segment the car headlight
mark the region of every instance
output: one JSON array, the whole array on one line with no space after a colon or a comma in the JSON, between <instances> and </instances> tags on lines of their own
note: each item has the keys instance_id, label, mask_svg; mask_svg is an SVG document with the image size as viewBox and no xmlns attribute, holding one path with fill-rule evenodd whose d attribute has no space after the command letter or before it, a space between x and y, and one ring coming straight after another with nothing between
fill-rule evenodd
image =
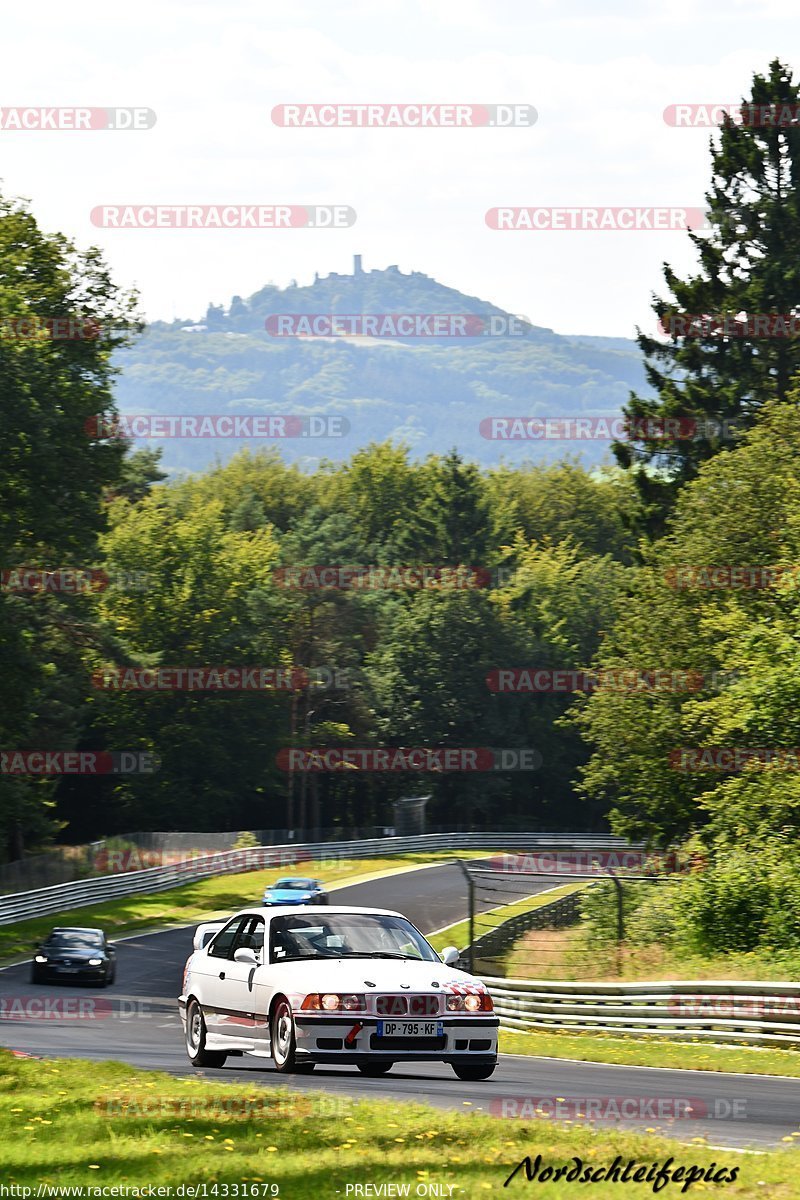
<instances>
[{"instance_id":1,"label":"car headlight","mask_svg":"<svg viewBox=\"0 0 800 1200\"><path fill-rule=\"evenodd\" d=\"M35 956L34 962L42 964L43 963L47 963L48 961L47 957L39 954Z\"/></svg>"},{"instance_id":2,"label":"car headlight","mask_svg":"<svg viewBox=\"0 0 800 1200\"><path fill-rule=\"evenodd\" d=\"M470 993L465 996L459 995L448 995L446 1003L447 1011L490 1012L494 1012L493 1003L490 994L485 993Z\"/></svg>"},{"instance_id":3,"label":"car headlight","mask_svg":"<svg viewBox=\"0 0 800 1200\"><path fill-rule=\"evenodd\" d=\"M301 1009L307 1011L326 1011L330 1012L339 1011L366 1011L366 996L362 994L314 993L306 996L301 1005Z\"/></svg>"},{"instance_id":4,"label":"car headlight","mask_svg":"<svg viewBox=\"0 0 800 1200\"><path fill-rule=\"evenodd\" d=\"M88 965L93 966L97 966L102 965L104 959L100 958L93 958L89 960Z\"/></svg>"}]
</instances>

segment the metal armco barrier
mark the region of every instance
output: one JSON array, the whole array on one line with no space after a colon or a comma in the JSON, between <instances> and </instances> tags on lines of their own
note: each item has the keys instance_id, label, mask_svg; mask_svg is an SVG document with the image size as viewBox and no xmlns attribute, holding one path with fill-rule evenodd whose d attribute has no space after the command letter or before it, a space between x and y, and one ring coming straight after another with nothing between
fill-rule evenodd
<instances>
[{"instance_id":1,"label":"metal armco barrier","mask_svg":"<svg viewBox=\"0 0 800 1200\"><path fill-rule=\"evenodd\" d=\"M791 1046L800 1044L800 984L784 983L716 981L673 981L650 983L560 982L505 979L480 975L491 992L502 1029L522 1031L549 1031L617 1034L687 1040Z\"/></svg>"},{"instance_id":2,"label":"metal armco barrier","mask_svg":"<svg viewBox=\"0 0 800 1200\"><path fill-rule=\"evenodd\" d=\"M478 937L472 944L473 960L477 962L500 957L505 952L511 950L523 934L534 929L562 928L575 924L579 921L583 891L570 894L525 912L520 913Z\"/></svg>"},{"instance_id":3,"label":"metal armco barrier","mask_svg":"<svg viewBox=\"0 0 800 1200\"><path fill-rule=\"evenodd\" d=\"M313 843L251 848L197 856L177 864L102 876L0 897L0 926L126 896L158 892L186 883L218 875L285 866L295 862L369 857L421 851L450 850L461 848L525 851L531 850L602 849L628 850L632 844L616 836L597 834L541 834L476 832L431 834L408 837L378 838L347 842Z\"/></svg>"}]
</instances>

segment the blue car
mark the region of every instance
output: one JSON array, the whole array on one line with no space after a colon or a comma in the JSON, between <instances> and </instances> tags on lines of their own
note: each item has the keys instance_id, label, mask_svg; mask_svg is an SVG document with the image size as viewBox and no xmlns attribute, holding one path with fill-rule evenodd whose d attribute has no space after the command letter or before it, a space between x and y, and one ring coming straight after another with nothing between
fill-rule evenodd
<instances>
[{"instance_id":1,"label":"blue car","mask_svg":"<svg viewBox=\"0 0 800 1200\"><path fill-rule=\"evenodd\" d=\"M313 879L289 877L280 879L273 885L265 889L262 903L266 906L309 904L328 904L328 894L318 880Z\"/></svg>"}]
</instances>

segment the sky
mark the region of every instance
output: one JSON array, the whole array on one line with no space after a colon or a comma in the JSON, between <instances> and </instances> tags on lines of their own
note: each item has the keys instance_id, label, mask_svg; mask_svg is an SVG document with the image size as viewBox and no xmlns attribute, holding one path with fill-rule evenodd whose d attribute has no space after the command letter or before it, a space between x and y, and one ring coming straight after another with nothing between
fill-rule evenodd
<instances>
[{"instance_id":1,"label":"sky","mask_svg":"<svg viewBox=\"0 0 800 1200\"><path fill-rule=\"evenodd\" d=\"M310 283L315 272L348 271L357 252L368 269L397 264L403 272L416 270L560 333L633 337L636 325L652 330L651 294L660 291L662 263L689 272L696 258L686 233L679 230L495 230L484 218L491 207L702 207L709 180L709 129L670 127L662 116L668 104L737 103L774 57L800 69L800 12L794 0L598 0L296 0L288 6L258 0L141 0L130 7L85 0L78 6L41 0L5 9L0 54L0 108L71 106L148 108L157 114L153 128L130 130L0 130L0 188L6 196L26 197L44 229L63 232L79 246L100 245L117 285L138 288L146 319L201 318L209 302L226 304L267 284ZM287 128L273 123L276 104L420 103L533 105L539 117L530 128ZM102 228L90 216L101 205L347 205L356 211L355 223L345 228L234 229Z\"/></svg>"}]
</instances>

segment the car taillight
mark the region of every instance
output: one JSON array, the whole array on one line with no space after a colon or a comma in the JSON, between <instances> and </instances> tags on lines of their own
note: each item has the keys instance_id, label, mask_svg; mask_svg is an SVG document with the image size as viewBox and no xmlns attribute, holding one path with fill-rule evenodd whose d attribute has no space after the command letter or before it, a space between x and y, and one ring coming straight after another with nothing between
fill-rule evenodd
<instances>
[{"instance_id":1,"label":"car taillight","mask_svg":"<svg viewBox=\"0 0 800 1200\"><path fill-rule=\"evenodd\" d=\"M366 1011L366 998L364 994L314 993L306 996L301 1005L301 1009L307 1011L327 1011L331 1012L340 1011L352 1012L359 1011Z\"/></svg>"},{"instance_id":2,"label":"car taillight","mask_svg":"<svg viewBox=\"0 0 800 1200\"><path fill-rule=\"evenodd\" d=\"M448 1011L487 1012L494 1012L493 1003L490 994L485 993L470 993L466 995L448 995L446 1005Z\"/></svg>"}]
</instances>

